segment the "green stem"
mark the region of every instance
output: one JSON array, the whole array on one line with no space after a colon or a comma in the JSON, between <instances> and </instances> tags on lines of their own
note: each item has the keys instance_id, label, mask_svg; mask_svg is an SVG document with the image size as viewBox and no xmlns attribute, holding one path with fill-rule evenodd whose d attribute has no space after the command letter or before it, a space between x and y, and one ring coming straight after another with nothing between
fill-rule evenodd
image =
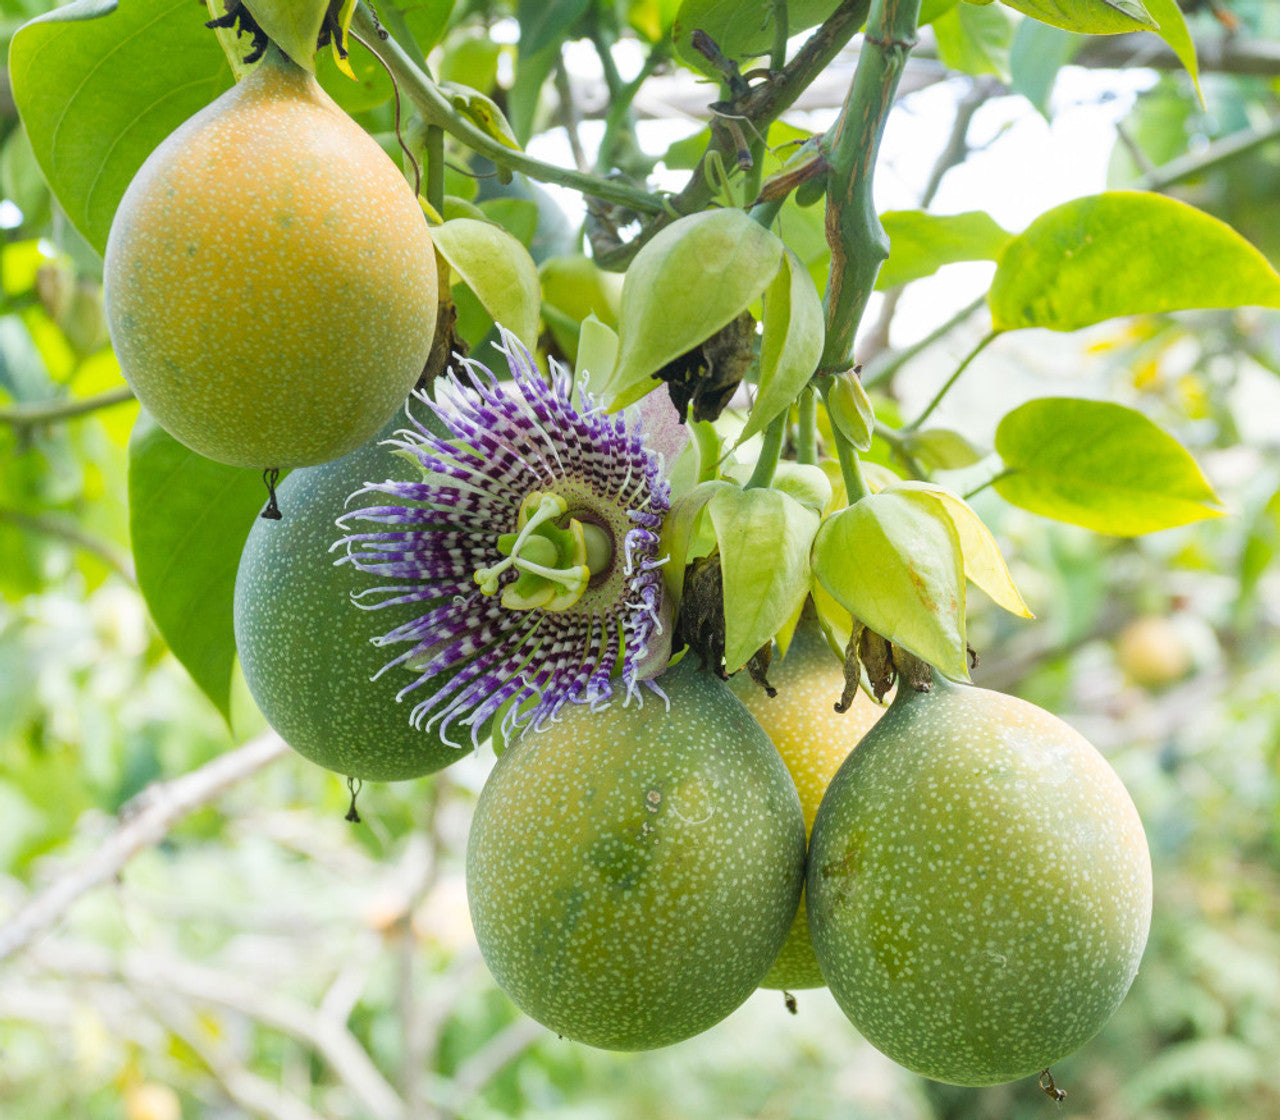
<instances>
[{"instance_id":1,"label":"green stem","mask_svg":"<svg viewBox=\"0 0 1280 1120\"><path fill-rule=\"evenodd\" d=\"M772 0L772 16L774 24L774 35L770 60L770 69L774 71L781 71L785 65L786 59L786 48L788 36L788 11L787 0Z\"/></svg>"},{"instance_id":2,"label":"green stem","mask_svg":"<svg viewBox=\"0 0 1280 1120\"><path fill-rule=\"evenodd\" d=\"M1016 468L1004 468L973 489L963 495L964 500L967 501L1004 478L1016 473Z\"/></svg>"},{"instance_id":3,"label":"green stem","mask_svg":"<svg viewBox=\"0 0 1280 1120\"><path fill-rule=\"evenodd\" d=\"M445 188L445 154L444 131L439 126L427 126L425 148L426 177L425 184L425 196L427 201L439 215L443 216Z\"/></svg>"},{"instance_id":4,"label":"green stem","mask_svg":"<svg viewBox=\"0 0 1280 1120\"><path fill-rule=\"evenodd\" d=\"M856 449L841 432L838 426L832 424L833 437L847 494L847 504L852 505L869 495L869 490L862 472L859 457ZM821 382L824 403L829 395L832 378L823 378Z\"/></svg>"},{"instance_id":5,"label":"green stem","mask_svg":"<svg viewBox=\"0 0 1280 1120\"><path fill-rule=\"evenodd\" d=\"M928 479L928 474L909 449L909 442L901 432L877 421L874 428L875 435L888 445L892 453L912 477L918 479Z\"/></svg>"},{"instance_id":6,"label":"green stem","mask_svg":"<svg viewBox=\"0 0 1280 1120\"><path fill-rule=\"evenodd\" d=\"M1198 152L1186 154L1148 172L1135 185L1138 190L1162 191L1249 153L1280 138L1280 118L1265 127L1239 131L1217 140Z\"/></svg>"},{"instance_id":7,"label":"green stem","mask_svg":"<svg viewBox=\"0 0 1280 1120\"><path fill-rule=\"evenodd\" d=\"M748 149L751 157L751 165L744 175L743 182L743 196L748 204L758 196L763 178L763 163L766 146L763 141L754 137L749 143Z\"/></svg>"},{"instance_id":8,"label":"green stem","mask_svg":"<svg viewBox=\"0 0 1280 1120\"><path fill-rule=\"evenodd\" d=\"M820 369L833 372L849 367L857 331L883 261L888 257L888 240L875 207L873 197L873 177L883 132L909 54L915 43L920 0L873 0L865 38L851 87L830 135L826 231L832 255L825 304L827 332Z\"/></svg>"},{"instance_id":9,"label":"green stem","mask_svg":"<svg viewBox=\"0 0 1280 1120\"><path fill-rule=\"evenodd\" d=\"M881 360L873 361L862 377L864 387L869 388L889 382L900 368L944 337L969 318L986 303L987 295L983 293L920 340L900 350L887 355Z\"/></svg>"},{"instance_id":10,"label":"green stem","mask_svg":"<svg viewBox=\"0 0 1280 1120\"><path fill-rule=\"evenodd\" d=\"M706 421L690 421L692 435L696 443L699 463L698 478L699 483L713 480L719 477L719 466L721 450L721 443L713 425Z\"/></svg>"},{"instance_id":11,"label":"green stem","mask_svg":"<svg viewBox=\"0 0 1280 1120\"><path fill-rule=\"evenodd\" d=\"M765 429L761 450L752 474L744 489L765 488L771 484L778 465L784 440L789 410L783 410Z\"/></svg>"},{"instance_id":12,"label":"green stem","mask_svg":"<svg viewBox=\"0 0 1280 1120\"><path fill-rule=\"evenodd\" d=\"M904 427L906 431L916 431L936 409L959 378L978 355L997 337L1000 332L993 330L980 340L961 362L958 367L937 392L919 416L912 422Z\"/></svg>"},{"instance_id":13,"label":"green stem","mask_svg":"<svg viewBox=\"0 0 1280 1120\"><path fill-rule=\"evenodd\" d=\"M351 29L356 38L380 58L428 125L438 126L474 151L507 170L523 173L536 180L554 183L602 200L629 207L643 213L657 214L664 212L663 203L657 196L623 183L546 163L508 146L474 124L456 111L446 96L412 59L394 38L380 36L377 23L365 4L361 3L355 8Z\"/></svg>"},{"instance_id":14,"label":"green stem","mask_svg":"<svg viewBox=\"0 0 1280 1120\"><path fill-rule=\"evenodd\" d=\"M797 461L802 464L817 464L817 403L815 391L812 387L806 387L801 394L798 407L799 415L797 442Z\"/></svg>"},{"instance_id":15,"label":"green stem","mask_svg":"<svg viewBox=\"0 0 1280 1120\"><path fill-rule=\"evenodd\" d=\"M123 386L89 398L56 401L22 405L0 410L0 422L17 427L27 427L60 421L91 413L98 410L129 402L135 399L131 388Z\"/></svg>"},{"instance_id":16,"label":"green stem","mask_svg":"<svg viewBox=\"0 0 1280 1120\"><path fill-rule=\"evenodd\" d=\"M130 557L110 543L87 534L74 525L47 514L30 514L0 507L0 522L7 522L22 530L56 538L95 556L128 582L136 585L136 577Z\"/></svg>"}]
</instances>

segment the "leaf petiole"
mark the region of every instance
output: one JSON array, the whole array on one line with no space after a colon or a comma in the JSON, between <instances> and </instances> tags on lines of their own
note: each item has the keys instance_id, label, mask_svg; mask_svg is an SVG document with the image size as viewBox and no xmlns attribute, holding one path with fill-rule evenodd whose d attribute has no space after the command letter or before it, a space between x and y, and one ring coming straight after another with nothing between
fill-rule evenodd
<instances>
[{"instance_id":1,"label":"leaf petiole","mask_svg":"<svg viewBox=\"0 0 1280 1120\"><path fill-rule=\"evenodd\" d=\"M917 431L939 405L953 386L977 356L1002 332L993 329L974 346L916 419L904 427L903 431L910 432Z\"/></svg>"}]
</instances>

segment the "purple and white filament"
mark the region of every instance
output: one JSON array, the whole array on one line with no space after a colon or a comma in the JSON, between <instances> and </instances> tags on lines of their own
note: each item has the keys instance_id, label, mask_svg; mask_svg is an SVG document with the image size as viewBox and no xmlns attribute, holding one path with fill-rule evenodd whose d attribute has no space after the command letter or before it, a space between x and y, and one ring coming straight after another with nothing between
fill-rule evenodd
<instances>
[{"instance_id":1,"label":"purple and white filament","mask_svg":"<svg viewBox=\"0 0 1280 1120\"><path fill-rule=\"evenodd\" d=\"M377 646L406 646L381 672L401 665L417 674L398 697L426 688L410 718L452 744L451 726L467 726L476 745L487 722L509 703L501 724L502 735L551 720L567 702L606 705L620 683L628 701L655 676L667 665L671 629L662 576L659 535L670 499L659 456L642 442L639 420L607 414L585 391L575 406L572 376L553 360L549 386L526 348L508 331L499 327L512 382L501 382L486 367L468 358L437 383L437 401L419 398L449 434L441 437L410 415L412 428L399 431L390 445L416 458L423 471L423 481L370 483L351 497L379 493L394 501L355 510L340 518L347 554L340 560L387 581L356 594L357 605L371 610L418 602L424 612L373 640ZM579 599L562 609L512 608L479 587L477 573L503 565L499 536L515 533L523 502L538 492L562 499L568 513L607 544L608 563L595 570ZM515 582L519 572L511 566L498 577L503 587ZM384 528L352 533L356 522Z\"/></svg>"}]
</instances>

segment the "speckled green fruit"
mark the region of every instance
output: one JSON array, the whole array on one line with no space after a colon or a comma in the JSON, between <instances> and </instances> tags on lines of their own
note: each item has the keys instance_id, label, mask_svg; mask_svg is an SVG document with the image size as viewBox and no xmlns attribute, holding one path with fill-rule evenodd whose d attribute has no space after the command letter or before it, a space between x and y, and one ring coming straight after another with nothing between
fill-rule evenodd
<instances>
[{"instance_id":1,"label":"speckled green fruit","mask_svg":"<svg viewBox=\"0 0 1280 1120\"><path fill-rule=\"evenodd\" d=\"M768 676L778 695L771 697L745 673L738 673L729 681L733 690L768 735L782 757L797 788L807 830L811 827L823 794L844 759L884 711L860 691L846 713L837 712L834 706L844 688L843 666L831 650L816 621L805 619L798 627L785 657L772 663ZM772 989L793 990L820 987L825 983L811 945L803 895L789 937L761 986Z\"/></svg>"},{"instance_id":2,"label":"speckled green fruit","mask_svg":"<svg viewBox=\"0 0 1280 1120\"><path fill-rule=\"evenodd\" d=\"M528 733L500 757L477 803L467 850L467 887L472 919L483 956L497 982L526 1013L564 1037L607 1049L640 1050L671 1044L699 1033L728 1016L758 986L785 940L801 892L805 826L795 788L776 749L726 685L686 661L659 678L671 708L651 694L641 707L616 703L601 711L571 705L555 725Z\"/></svg>"},{"instance_id":3,"label":"speckled green fruit","mask_svg":"<svg viewBox=\"0 0 1280 1120\"><path fill-rule=\"evenodd\" d=\"M375 440L333 463L293 471L276 490L283 517L279 520L255 519L242 554L235 584L234 625L238 654L253 698L271 725L291 747L314 762L342 774L368 780L402 780L437 771L469 752L443 743L434 733L411 726L412 695L399 703L395 694L415 678L397 667L371 680L393 655L370 644L370 639L421 613L421 603L370 611L354 607L349 596L368 584L350 564L335 565L338 554L329 550L341 533L334 523L349 495L370 480L421 478L414 465Z\"/></svg>"},{"instance_id":4,"label":"speckled green fruit","mask_svg":"<svg viewBox=\"0 0 1280 1120\"><path fill-rule=\"evenodd\" d=\"M837 772L818 811L810 844L806 900L813 944L825 978L838 1003L863 1035L897 1063L936 1080L965 1085L995 1084L1034 1074L1078 1048L1099 1030L1122 1001L1136 973L1147 936L1151 910L1151 867L1142 825L1126 789L1101 755L1067 724L1033 705L988 690L939 682L925 695L905 690Z\"/></svg>"},{"instance_id":5,"label":"speckled green fruit","mask_svg":"<svg viewBox=\"0 0 1280 1120\"><path fill-rule=\"evenodd\" d=\"M123 372L142 403L172 436L204 456L232 465L287 468L329 462L371 438L397 411L423 369L435 330L437 283L433 246L421 208L400 172L374 141L339 108L310 75L273 49L252 74L180 126L149 156L129 186L113 219L105 255L104 282L108 330Z\"/></svg>"}]
</instances>

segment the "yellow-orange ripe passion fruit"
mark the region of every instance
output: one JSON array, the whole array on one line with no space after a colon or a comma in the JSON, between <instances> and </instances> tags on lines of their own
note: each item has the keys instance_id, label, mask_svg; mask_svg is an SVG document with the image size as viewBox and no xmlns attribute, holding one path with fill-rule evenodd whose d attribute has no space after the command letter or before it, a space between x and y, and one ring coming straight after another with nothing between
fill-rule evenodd
<instances>
[{"instance_id":1,"label":"yellow-orange ripe passion fruit","mask_svg":"<svg viewBox=\"0 0 1280 1120\"><path fill-rule=\"evenodd\" d=\"M805 619L797 629L785 657L772 663L768 676L778 695L771 697L745 673L738 673L729 681L735 693L770 738L786 764L799 794L807 832L811 830L822 796L844 759L885 710L859 690L847 712L837 712L834 707L844 688L843 666L832 652L816 621ZM766 988L792 990L820 987L825 984L811 944L803 896L790 933L775 963L760 985Z\"/></svg>"},{"instance_id":2,"label":"yellow-orange ripe passion fruit","mask_svg":"<svg viewBox=\"0 0 1280 1120\"><path fill-rule=\"evenodd\" d=\"M172 436L207 457L232 465L285 468L329 462L368 441L403 403L428 357L436 320L437 282L433 247L422 210L400 172L373 140L333 102L309 74L274 49L248 77L180 126L148 157L123 196L108 237L104 278L109 333L126 378L145 407Z\"/></svg>"},{"instance_id":3,"label":"yellow-orange ripe passion fruit","mask_svg":"<svg viewBox=\"0 0 1280 1120\"><path fill-rule=\"evenodd\" d=\"M806 894L812 944L831 992L862 1035L896 1062L937 1081L983 1086L1013 1080L1047 1068L1095 1035L1121 1002L1136 974L1147 936L1152 904L1151 863L1140 818L1121 781L1099 752L1065 722L1025 701L980 688L936 680L930 693L900 685L898 698L841 766L820 804L809 847Z\"/></svg>"}]
</instances>

